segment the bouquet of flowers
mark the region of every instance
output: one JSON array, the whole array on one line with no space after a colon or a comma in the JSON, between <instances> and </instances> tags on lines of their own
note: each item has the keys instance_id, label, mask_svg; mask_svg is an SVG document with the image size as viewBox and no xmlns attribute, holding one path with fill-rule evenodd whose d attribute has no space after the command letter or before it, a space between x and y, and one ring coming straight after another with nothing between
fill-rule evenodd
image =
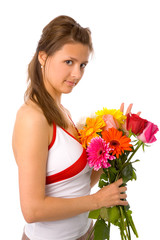
<instances>
[{"instance_id":1,"label":"bouquet of flowers","mask_svg":"<svg viewBox=\"0 0 160 240\"><path fill-rule=\"evenodd\" d=\"M156 140L155 134L159 130L157 126L145 119L143 119L136 114L129 113L125 116L120 110L103 108L103 110L97 111L92 118L86 118L85 124L79 130L81 142L87 153L88 163L90 167L97 171L101 168L104 169L99 181L99 187L102 188L122 178L125 186L128 181L132 180L136 180L136 171L132 164L140 160L131 160L140 147L144 148L148 144L155 142ZM89 212L89 218L96 219L93 230L94 232L94 240L110 239L110 229L111 223L120 229L121 240L131 240L131 229L138 239L138 235L132 216L132 211L130 210L130 206L113 206L115 207L108 208L104 207L100 209Z\"/></svg>"}]
</instances>

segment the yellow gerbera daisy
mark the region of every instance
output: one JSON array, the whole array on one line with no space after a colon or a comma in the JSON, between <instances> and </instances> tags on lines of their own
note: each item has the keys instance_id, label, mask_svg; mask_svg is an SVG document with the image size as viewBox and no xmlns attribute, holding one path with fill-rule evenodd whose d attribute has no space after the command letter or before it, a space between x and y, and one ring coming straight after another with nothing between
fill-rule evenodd
<instances>
[{"instance_id":1,"label":"yellow gerbera daisy","mask_svg":"<svg viewBox=\"0 0 160 240\"><path fill-rule=\"evenodd\" d=\"M106 126L106 125L103 119L101 119L103 118L99 116L95 118L87 118L86 120L86 124L82 130L79 130L80 135L79 137L81 141L83 147L86 148L87 146L90 142L92 138L99 136L99 135L97 134L101 132L103 127Z\"/></svg>"},{"instance_id":2,"label":"yellow gerbera daisy","mask_svg":"<svg viewBox=\"0 0 160 240\"><path fill-rule=\"evenodd\" d=\"M111 109L103 108L103 110L100 110L96 112L96 115L103 117L101 116L106 115L112 115L117 121L120 125L123 124L124 124L124 120L126 119L126 116L122 114L124 113L119 110L121 109L116 110L118 109Z\"/></svg>"}]
</instances>

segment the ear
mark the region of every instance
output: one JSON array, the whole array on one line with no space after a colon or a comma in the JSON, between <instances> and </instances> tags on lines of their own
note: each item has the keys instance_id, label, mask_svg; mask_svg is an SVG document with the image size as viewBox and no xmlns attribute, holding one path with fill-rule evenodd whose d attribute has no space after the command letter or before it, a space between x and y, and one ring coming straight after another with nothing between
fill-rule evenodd
<instances>
[{"instance_id":1,"label":"ear","mask_svg":"<svg viewBox=\"0 0 160 240\"><path fill-rule=\"evenodd\" d=\"M40 63L41 66L44 66L47 59L47 55L46 52L42 51L41 50L38 54L38 59Z\"/></svg>"}]
</instances>

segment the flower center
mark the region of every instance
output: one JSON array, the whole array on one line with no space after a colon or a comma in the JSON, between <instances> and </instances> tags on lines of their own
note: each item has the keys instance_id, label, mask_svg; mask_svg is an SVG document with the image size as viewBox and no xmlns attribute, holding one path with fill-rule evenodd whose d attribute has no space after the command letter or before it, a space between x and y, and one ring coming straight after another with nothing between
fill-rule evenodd
<instances>
[{"instance_id":1,"label":"flower center","mask_svg":"<svg viewBox=\"0 0 160 240\"><path fill-rule=\"evenodd\" d=\"M100 155L104 152L101 150L103 149L99 150L99 154L97 155Z\"/></svg>"},{"instance_id":2,"label":"flower center","mask_svg":"<svg viewBox=\"0 0 160 240\"><path fill-rule=\"evenodd\" d=\"M115 140L112 140L110 143L111 146L116 147L120 145L119 141Z\"/></svg>"}]
</instances>

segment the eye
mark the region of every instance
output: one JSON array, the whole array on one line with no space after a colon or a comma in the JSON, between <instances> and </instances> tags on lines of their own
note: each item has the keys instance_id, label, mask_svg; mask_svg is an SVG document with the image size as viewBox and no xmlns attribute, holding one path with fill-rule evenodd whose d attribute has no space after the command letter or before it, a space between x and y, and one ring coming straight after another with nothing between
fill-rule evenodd
<instances>
[{"instance_id":1,"label":"eye","mask_svg":"<svg viewBox=\"0 0 160 240\"><path fill-rule=\"evenodd\" d=\"M84 69L85 68L87 64L85 63L83 63L79 66Z\"/></svg>"},{"instance_id":2,"label":"eye","mask_svg":"<svg viewBox=\"0 0 160 240\"><path fill-rule=\"evenodd\" d=\"M72 65L73 63L73 61L71 60L67 60L65 61L67 65Z\"/></svg>"}]
</instances>

